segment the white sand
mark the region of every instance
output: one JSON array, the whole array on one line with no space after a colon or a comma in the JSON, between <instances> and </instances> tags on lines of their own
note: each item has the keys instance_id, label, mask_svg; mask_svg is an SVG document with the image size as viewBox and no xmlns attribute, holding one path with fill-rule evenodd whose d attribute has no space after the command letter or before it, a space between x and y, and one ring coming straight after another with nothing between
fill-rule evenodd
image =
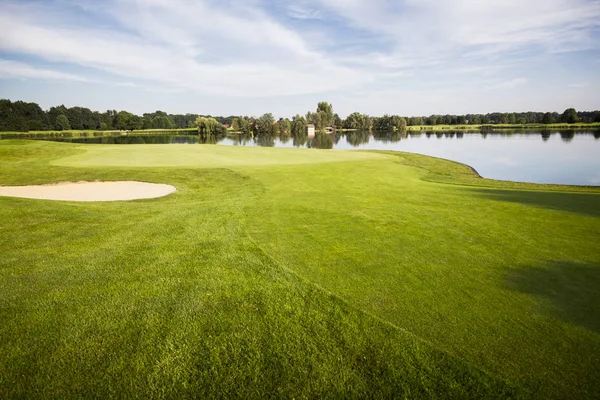
<instances>
[{"instance_id":1,"label":"white sand","mask_svg":"<svg viewBox=\"0 0 600 400\"><path fill-rule=\"evenodd\" d=\"M115 182L69 182L46 185L16 186L0 186L0 196L5 196L35 199L58 200L87 202L98 201L110 201L155 198L165 196L176 191L175 187L170 185L149 183L132 181L117 181Z\"/></svg>"}]
</instances>

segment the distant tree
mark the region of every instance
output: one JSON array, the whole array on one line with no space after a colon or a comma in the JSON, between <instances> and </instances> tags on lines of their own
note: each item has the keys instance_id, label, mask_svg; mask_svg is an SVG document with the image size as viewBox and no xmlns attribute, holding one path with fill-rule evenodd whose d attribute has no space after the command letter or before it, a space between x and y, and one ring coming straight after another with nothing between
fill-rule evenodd
<instances>
[{"instance_id":1,"label":"distant tree","mask_svg":"<svg viewBox=\"0 0 600 400\"><path fill-rule=\"evenodd\" d=\"M423 125L423 118L418 116L416 117L412 117L407 121L409 125L416 126Z\"/></svg>"},{"instance_id":2,"label":"distant tree","mask_svg":"<svg viewBox=\"0 0 600 400\"><path fill-rule=\"evenodd\" d=\"M238 121L239 125L239 131L245 134L249 134L251 131L251 126L250 122L247 118L243 117L241 119L240 117Z\"/></svg>"},{"instance_id":3,"label":"distant tree","mask_svg":"<svg viewBox=\"0 0 600 400\"><path fill-rule=\"evenodd\" d=\"M290 134L290 121L286 118L280 118L277 123L278 128L280 136L285 136Z\"/></svg>"},{"instance_id":4,"label":"distant tree","mask_svg":"<svg viewBox=\"0 0 600 400\"><path fill-rule=\"evenodd\" d=\"M472 125L477 125L481 124L481 117L478 115L471 115L469 118L468 123Z\"/></svg>"},{"instance_id":5,"label":"distant tree","mask_svg":"<svg viewBox=\"0 0 600 400\"><path fill-rule=\"evenodd\" d=\"M139 116L134 114L130 114L128 130L138 130L142 128L143 123L143 119Z\"/></svg>"},{"instance_id":6,"label":"distant tree","mask_svg":"<svg viewBox=\"0 0 600 400\"><path fill-rule=\"evenodd\" d=\"M343 122L342 120L336 112L333 117L333 126L336 127L340 128L343 126Z\"/></svg>"},{"instance_id":7,"label":"distant tree","mask_svg":"<svg viewBox=\"0 0 600 400\"><path fill-rule=\"evenodd\" d=\"M255 121L255 130L256 134L261 135L272 135L276 132L274 132L274 127L273 127L275 120L271 113L265 113Z\"/></svg>"},{"instance_id":8,"label":"distant tree","mask_svg":"<svg viewBox=\"0 0 600 400\"><path fill-rule=\"evenodd\" d=\"M132 114L129 113L125 111L120 111L116 116L115 121L115 125L117 129L122 130L128 130L129 128L129 121Z\"/></svg>"},{"instance_id":9,"label":"distant tree","mask_svg":"<svg viewBox=\"0 0 600 400\"><path fill-rule=\"evenodd\" d=\"M69 130L71 129L70 122L67 116L63 114L61 114L57 116L56 120L56 124L59 130Z\"/></svg>"},{"instance_id":10,"label":"distant tree","mask_svg":"<svg viewBox=\"0 0 600 400\"><path fill-rule=\"evenodd\" d=\"M401 131L406 131L407 123L406 119L402 117L396 122L395 121L395 126L396 130Z\"/></svg>"},{"instance_id":11,"label":"distant tree","mask_svg":"<svg viewBox=\"0 0 600 400\"><path fill-rule=\"evenodd\" d=\"M348 116L344 122L344 127L348 129L370 130L372 126L372 120L368 115L355 112Z\"/></svg>"},{"instance_id":12,"label":"distant tree","mask_svg":"<svg viewBox=\"0 0 600 400\"><path fill-rule=\"evenodd\" d=\"M155 116L152 120L152 129L172 129L176 126L175 125L167 115L158 115L160 116Z\"/></svg>"},{"instance_id":13,"label":"distant tree","mask_svg":"<svg viewBox=\"0 0 600 400\"><path fill-rule=\"evenodd\" d=\"M199 134L204 136L208 136L222 134L226 133L226 128L214 118L208 117L197 117L194 124L197 129Z\"/></svg>"},{"instance_id":14,"label":"distant tree","mask_svg":"<svg viewBox=\"0 0 600 400\"><path fill-rule=\"evenodd\" d=\"M544 124L550 124L554 123L554 118L552 114L553 113L547 112L543 115L541 123L542 122Z\"/></svg>"},{"instance_id":15,"label":"distant tree","mask_svg":"<svg viewBox=\"0 0 600 400\"><path fill-rule=\"evenodd\" d=\"M322 125L322 127L330 127L334 126L334 117L333 108L331 104L326 102L319 102L317 106L317 114L319 114Z\"/></svg>"},{"instance_id":16,"label":"distant tree","mask_svg":"<svg viewBox=\"0 0 600 400\"><path fill-rule=\"evenodd\" d=\"M292 121L290 130L291 134L295 139L294 143L296 143L296 138L306 137L306 128L307 122L305 118L299 115L295 115L297 116L294 116Z\"/></svg>"},{"instance_id":17,"label":"distant tree","mask_svg":"<svg viewBox=\"0 0 600 400\"><path fill-rule=\"evenodd\" d=\"M231 127L233 131L239 131L240 129L239 121L238 118L233 118L231 123Z\"/></svg>"},{"instance_id":18,"label":"distant tree","mask_svg":"<svg viewBox=\"0 0 600 400\"><path fill-rule=\"evenodd\" d=\"M569 124L578 122L579 118L578 119L577 111L573 108L567 108L563 113L561 117L561 122L565 123L569 123Z\"/></svg>"},{"instance_id":19,"label":"distant tree","mask_svg":"<svg viewBox=\"0 0 600 400\"><path fill-rule=\"evenodd\" d=\"M319 112L315 113L311 113L311 117L310 119L306 119L315 126L316 133L317 132L324 132L324 129L326 126L323 119L323 114Z\"/></svg>"},{"instance_id":20,"label":"distant tree","mask_svg":"<svg viewBox=\"0 0 600 400\"><path fill-rule=\"evenodd\" d=\"M153 122L151 118L146 116L142 119L142 129L152 129Z\"/></svg>"},{"instance_id":21,"label":"distant tree","mask_svg":"<svg viewBox=\"0 0 600 400\"><path fill-rule=\"evenodd\" d=\"M594 122L600 122L600 111L596 111L594 115L593 123Z\"/></svg>"},{"instance_id":22,"label":"distant tree","mask_svg":"<svg viewBox=\"0 0 600 400\"><path fill-rule=\"evenodd\" d=\"M407 123L406 119L397 115L385 115L381 117L375 117L371 118L372 128L374 131L385 132L395 131L406 130ZM358 120L357 125L361 127L355 129L369 129L365 127L366 119L370 119L369 118L363 115L355 116Z\"/></svg>"}]
</instances>

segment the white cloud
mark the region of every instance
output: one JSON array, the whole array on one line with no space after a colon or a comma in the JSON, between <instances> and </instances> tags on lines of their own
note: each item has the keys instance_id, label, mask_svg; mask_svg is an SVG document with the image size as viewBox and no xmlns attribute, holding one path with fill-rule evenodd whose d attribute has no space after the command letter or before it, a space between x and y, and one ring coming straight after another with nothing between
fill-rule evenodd
<instances>
[{"instance_id":1,"label":"white cloud","mask_svg":"<svg viewBox=\"0 0 600 400\"><path fill-rule=\"evenodd\" d=\"M5 30L0 46L0 50L34 55L53 62L67 62L108 72L123 77L148 81L169 87L178 87L206 93L253 96L291 95L317 93L351 87L369 80L371 76L337 64L319 52L309 49L301 37L258 11L244 10L243 17L208 7L203 2L169 1L154 0L150 2L129 1L121 2L110 8L112 15L129 15L136 10L139 16L134 24L128 24L137 34L79 27L69 28L56 27L37 14L33 16L21 7L8 7L0 16L0 24ZM124 25L128 17L118 17ZM171 31L172 26L180 27Z\"/></svg>"},{"instance_id":2,"label":"white cloud","mask_svg":"<svg viewBox=\"0 0 600 400\"><path fill-rule=\"evenodd\" d=\"M76 75L40 68L24 63L11 60L6 60L0 59L0 78L14 78L37 79L43 79L60 80L86 82L88 80L82 77Z\"/></svg>"},{"instance_id":3,"label":"white cloud","mask_svg":"<svg viewBox=\"0 0 600 400\"><path fill-rule=\"evenodd\" d=\"M548 51L567 51L598 48L600 44L592 37L590 29L600 27L600 2L580 0L457 0L453 1L437 0L405 0L401 2L390 2L383 0L374 0L367 2L359 0L316 0L346 19L356 27L393 38L397 47L397 54L403 53L406 58L427 54L441 58L473 54L482 57L517 50L525 46L536 45Z\"/></svg>"},{"instance_id":4,"label":"white cloud","mask_svg":"<svg viewBox=\"0 0 600 400\"><path fill-rule=\"evenodd\" d=\"M292 4L288 6L287 11L288 9L288 15L295 19L306 20L316 20L314 19L320 20L324 18L323 13L318 9L313 7L309 7L305 5L300 3L295 3L297 4Z\"/></svg>"}]
</instances>

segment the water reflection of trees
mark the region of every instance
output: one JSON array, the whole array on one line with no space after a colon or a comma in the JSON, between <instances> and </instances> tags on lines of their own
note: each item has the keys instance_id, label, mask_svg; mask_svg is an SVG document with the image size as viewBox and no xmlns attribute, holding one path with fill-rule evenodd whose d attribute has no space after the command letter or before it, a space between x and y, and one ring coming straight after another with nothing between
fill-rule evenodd
<instances>
[{"instance_id":1,"label":"water reflection of trees","mask_svg":"<svg viewBox=\"0 0 600 400\"><path fill-rule=\"evenodd\" d=\"M562 140L566 142L569 142L573 140L575 133L575 131L571 130L560 130L559 133L561 137Z\"/></svg>"},{"instance_id":2,"label":"water reflection of trees","mask_svg":"<svg viewBox=\"0 0 600 400\"><path fill-rule=\"evenodd\" d=\"M260 134L255 137L255 142L258 146L265 147L274 147L275 145L275 137L274 135L266 134Z\"/></svg>"},{"instance_id":3,"label":"water reflection of trees","mask_svg":"<svg viewBox=\"0 0 600 400\"><path fill-rule=\"evenodd\" d=\"M234 146L245 146L253 142L252 136L249 134L236 134L230 137L232 141Z\"/></svg>"},{"instance_id":4,"label":"water reflection of trees","mask_svg":"<svg viewBox=\"0 0 600 400\"><path fill-rule=\"evenodd\" d=\"M216 144L224 139L225 139L226 135L224 134L219 134L206 133L202 134L198 134L198 143L201 144Z\"/></svg>"},{"instance_id":5,"label":"water reflection of trees","mask_svg":"<svg viewBox=\"0 0 600 400\"><path fill-rule=\"evenodd\" d=\"M332 149L334 145L334 134L318 133L308 142L308 148L325 149Z\"/></svg>"},{"instance_id":6,"label":"water reflection of trees","mask_svg":"<svg viewBox=\"0 0 600 400\"><path fill-rule=\"evenodd\" d=\"M546 130L542 130L541 133L542 140L545 142L548 141L552 134L552 132Z\"/></svg>"},{"instance_id":7,"label":"water reflection of trees","mask_svg":"<svg viewBox=\"0 0 600 400\"><path fill-rule=\"evenodd\" d=\"M442 139L462 138L466 135L479 135L483 140L488 136L509 138L523 135L547 141L554 135L560 135L561 140L567 144L577 137L585 136L600 139L600 130L591 130L581 131L569 129L565 130L548 130L510 131L501 132L486 130L472 133L461 131L451 130L407 131L373 131L362 130L343 132L336 132L331 134L321 133L309 138L304 131L289 135L260 134L254 137L250 134L237 134L228 136L220 134L172 135L160 134L126 135L108 133L102 136L89 134L85 131L86 136L78 137L70 137L71 133L59 136L33 134L19 135L19 139L41 139L65 142L105 144L185 144L189 143L216 144L228 137L237 146L243 146L254 145L266 147L273 147L279 144L285 144L291 141L295 147L305 147L325 149L335 148L343 137L352 147L359 147L369 143L371 138L382 144L398 142L409 136L417 138L424 134L428 138L434 137ZM12 135L2 135L0 137L4 139L12 138Z\"/></svg>"},{"instance_id":8,"label":"water reflection of trees","mask_svg":"<svg viewBox=\"0 0 600 400\"><path fill-rule=\"evenodd\" d=\"M287 143L291 140L291 136L288 134L282 134L284 135L280 135L279 140L282 144L286 144Z\"/></svg>"},{"instance_id":9,"label":"water reflection of trees","mask_svg":"<svg viewBox=\"0 0 600 400\"><path fill-rule=\"evenodd\" d=\"M305 146L308 140L308 136L307 135L303 130L301 132L300 130L296 131L292 130L293 131L291 136L293 143L294 147L301 147Z\"/></svg>"},{"instance_id":10,"label":"water reflection of trees","mask_svg":"<svg viewBox=\"0 0 600 400\"><path fill-rule=\"evenodd\" d=\"M397 130L392 130L390 131L375 131L373 134L373 138L384 143L395 143L401 141L402 138L406 138L407 134L406 130L401 131Z\"/></svg>"},{"instance_id":11,"label":"water reflection of trees","mask_svg":"<svg viewBox=\"0 0 600 400\"><path fill-rule=\"evenodd\" d=\"M342 137L343 139L344 135L342 132L335 132L333 135L333 139L335 144L337 145L341 139Z\"/></svg>"},{"instance_id":12,"label":"water reflection of trees","mask_svg":"<svg viewBox=\"0 0 600 400\"><path fill-rule=\"evenodd\" d=\"M369 131L365 130L358 130L356 131L347 132L346 135L346 141L351 145L354 147L358 147L362 144L368 143L370 138L371 134Z\"/></svg>"}]
</instances>

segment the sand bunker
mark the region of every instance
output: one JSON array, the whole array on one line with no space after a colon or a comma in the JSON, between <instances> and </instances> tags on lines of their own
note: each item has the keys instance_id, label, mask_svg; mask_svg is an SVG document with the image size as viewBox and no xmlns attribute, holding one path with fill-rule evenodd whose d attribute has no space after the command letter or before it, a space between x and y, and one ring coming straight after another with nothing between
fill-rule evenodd
<instances>
[{"instance_id":1,"label":"sand bunker","mask_svg":"<svg viewBox=\"0 0 600 400\"><path fill-rule=\"evenodd\" d=\"M176 188L170 185L149 183L132 181L118 181L114 182L80 182L74 183L70 182L46 185L18 186L0 186L0 196L5 196L35 199L56 200L89 202L129 200L155 198L165 196L176 191Z\"/></svg>"}]
</instances>

